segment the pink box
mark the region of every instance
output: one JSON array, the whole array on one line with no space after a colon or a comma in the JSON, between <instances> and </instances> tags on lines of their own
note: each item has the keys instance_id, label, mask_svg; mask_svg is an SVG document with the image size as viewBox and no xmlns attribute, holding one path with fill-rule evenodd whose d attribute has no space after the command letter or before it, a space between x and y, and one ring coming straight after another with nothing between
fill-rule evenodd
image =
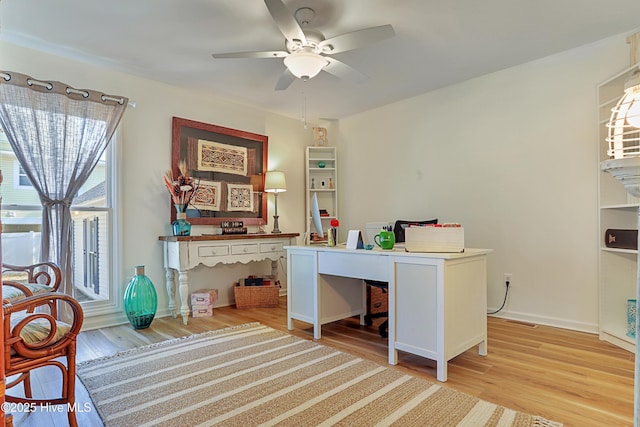
<instances>
[{"instance_id":1,"label":"pink box","mask_svg":"<svg viewBox=\"0 0 640 427\"><path fill-rule=\"evenodd\" d=\"M209 317L213 316L213 305L193 305L192 308L192 316L193 318L204 317Z\"/></svg>"},{"instance_id":2,"label":"pink box","mask_svg":"<svg viewBox=\"0 0 640 427\"><path fill-rule=\"evenodd\" d=\"M191 297L191 303L193 306L197 305L201 306L205 306L212 305L218 296L218 289L201 289L196 291L192 292Z\"/></svg>"}]
</instances>

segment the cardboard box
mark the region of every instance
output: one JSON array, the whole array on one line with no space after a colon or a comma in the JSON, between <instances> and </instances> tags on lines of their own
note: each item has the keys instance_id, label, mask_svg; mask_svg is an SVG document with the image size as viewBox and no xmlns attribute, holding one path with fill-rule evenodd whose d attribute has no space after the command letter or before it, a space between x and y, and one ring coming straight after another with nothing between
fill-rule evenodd
<instances>
[{"instance_id":1,"label":"cardboard box","mask_svg":"<svg viewBox=\"0 0 640 427\"><path fill-rule=\"evenodd\" d=\"M213 306L212 304L210 305L193 305L192 308L192 317L194 318L205 317L209 317L213 316Z\"/></svg>"},{"instance_id":2,"label":"cardboard box","mask_svg":"<svg viewBox=\"0 0 640 427\"><path fill-rule=\"evenodd\" d=\"M191 297L191 305L193 306L197 305L201 306L205 306L212 305L218 296L218 289L201 289L196 291L192 292Z\"/></svg>"},{"instance_id":3,"label":"cardboard box","mask_svg":"<svg viewBox=\"0 0 640 427\"><path fill-rule=\"evenodd\" d=\"M424 226L422 227L407 227L405 230L405 249L409 252L428 252L447 253L464 252L464 227L442 227Z\"/></svg>"}]
</instances>

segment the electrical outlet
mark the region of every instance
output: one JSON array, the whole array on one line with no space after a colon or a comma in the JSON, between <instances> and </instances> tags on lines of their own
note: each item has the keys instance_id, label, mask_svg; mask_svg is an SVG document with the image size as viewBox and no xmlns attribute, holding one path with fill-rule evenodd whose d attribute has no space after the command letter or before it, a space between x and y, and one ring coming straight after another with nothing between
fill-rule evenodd
<instances>
[{"instance_id":1,"label":"electrical outlet","mask_svg":"<svg viewBox=\"0 0 640 427\"><path fill-rule=\"evenodd\" d=\"M512 274L510 273L504 273L504 279L505 287L508 281L509 285L510 287L513 284L512 279Z\"/></svg>"}]
</instances>

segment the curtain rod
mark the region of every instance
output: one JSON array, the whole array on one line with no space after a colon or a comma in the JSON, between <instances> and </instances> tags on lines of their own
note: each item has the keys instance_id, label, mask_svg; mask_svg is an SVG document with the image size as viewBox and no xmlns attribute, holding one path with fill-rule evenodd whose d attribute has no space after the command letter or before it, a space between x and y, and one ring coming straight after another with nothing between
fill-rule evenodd
<instances>
[{"instance_id":1,"label":"curtain rod","mask_svg":"<svg viewBox=\"0 0 640 427\"><path fill-rule=\"evenodd\" d=\"M28 77L25 82L30 86L34 85L42 87L48 90L53 90L53 83L49 82L41 81ZM68 95L72 93L80 95L85 98L89 98L89 92L86 90L81 90L77 89L67 86L65 91ZM120 98L102 94L100 98L103 102L109 101L116 102L122 104L126 98ZM0 77L7 82L11 80L11 74L4 72L0 72ZM126 106L136 107L136 101L128 101Z\"/></svg>"}]
</instances>

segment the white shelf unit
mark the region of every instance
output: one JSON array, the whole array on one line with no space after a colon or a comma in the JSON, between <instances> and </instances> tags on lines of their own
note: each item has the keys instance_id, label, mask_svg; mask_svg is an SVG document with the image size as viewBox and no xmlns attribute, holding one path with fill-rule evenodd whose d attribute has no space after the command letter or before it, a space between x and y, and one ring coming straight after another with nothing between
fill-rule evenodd
<instances>
[{"instance_id":1,"label":"white shelf unit","mask_svg":"<svg viewBox=\"0 0 640 427\"><path fill-rule=\"evenodd\" d=\"M608 133L606 125L610 118L612 109L624 93L624 83L638 66L634 66L627 69L617 75L598 85L598 158L599 242L599 338L635 353L635 339L627 335L627 299L636 299L637 267L638 250L607 248L605 242L605 233L607 229L637 229L639 200L628 194L623 185L610 174L599 169L601 162L610 158L606 153L608 146L606 140Z\"/></svg>"},{"instance_id":2,"label":"white shelf unit","mask_svg":"<svg viewBox=\"0 0 640 427\"><path fill-rule=\"evenodd\" d=\"M311 215L311 202L314 194L317 195L319 210L326 210L329 216L322 216L322 224L325 237L330 224L331 219L338 218L338 194L337 153L335 147L309 146L306 149L305 160L306 180L305 178L306 192L306 228L305 243L310 240L308 237L311 232L316 232Z\"/></svg>"}]
</instances>

